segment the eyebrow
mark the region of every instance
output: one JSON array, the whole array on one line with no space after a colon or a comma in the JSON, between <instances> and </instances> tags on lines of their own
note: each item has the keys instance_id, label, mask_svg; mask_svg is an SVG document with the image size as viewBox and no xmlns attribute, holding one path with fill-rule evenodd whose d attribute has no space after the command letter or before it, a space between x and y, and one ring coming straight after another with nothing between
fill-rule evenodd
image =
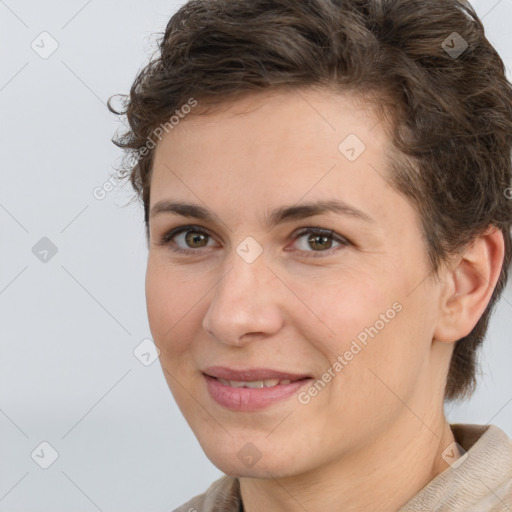
<instances>
[{"instance_id":1,"label":"eyebrow","mask_svg":"<svg viewBox=\"0 0 512 512\"><path fill-rule=\"evenodd\" d=\"M375 224L376 220L366 213L356 208L341 200L328 200L309 203L304 203L300 205L284 206L273 210L265 217L265 223L268 228L272 228L284 222L298 220L330 212L358 219L370 224ZM150 214L151 218L157 215L164 213L176 214L185 217L194 218L206 221L215 222L215 216L207 209L201 206L193 204L180 202L174 202L167 200L158 201L151 209Z\"/></svg>"}]
</instances>

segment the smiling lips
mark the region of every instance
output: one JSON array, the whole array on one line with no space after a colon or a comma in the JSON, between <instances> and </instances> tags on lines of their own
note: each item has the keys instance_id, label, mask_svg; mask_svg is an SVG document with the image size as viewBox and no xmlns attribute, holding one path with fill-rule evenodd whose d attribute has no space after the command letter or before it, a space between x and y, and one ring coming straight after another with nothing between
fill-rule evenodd
<instances>
[{"instance_id":1,"label":"smiling lips","mask_svg":"<svg viewBox=\"0 0 512 512\"><path fill-rule=\"evenodd\" d=\"M312 378L308 375L286 372L264 368L253 368L241 370L236 370L225 367L216 366L203 369L204 376L210 396L219 404L231 410L245 412L260 410L278 401L289 397Z\"/></svg>"}]
</instances>

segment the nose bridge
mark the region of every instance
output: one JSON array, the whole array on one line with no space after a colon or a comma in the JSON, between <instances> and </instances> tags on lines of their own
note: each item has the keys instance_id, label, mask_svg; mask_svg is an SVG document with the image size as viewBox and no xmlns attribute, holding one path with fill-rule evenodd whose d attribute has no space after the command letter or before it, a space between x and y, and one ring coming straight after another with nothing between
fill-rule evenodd
<instances>
[{"instance_id":1,"label":"nose bridge","mask_svg":"<svg viewBox=\"0 0 512 512\"><path fill-rule=\"evenodd\" d=\"M224 278L220 281L214 298L221 300L236 301L240 298L244 299L252 296L251 289L255 290L257 287L264 288L269 279L272 274L267 267L266 255L264 253L263 246L254 238L249 236L234 246L225 263L226 269L224 273Z\"/></svg>"},{"instance_id":2,"label":"nose bridge","mask_svg":"<svg viewBox=\"0 0 512 512\"><path fill-rule=\"evenodd\" d=\"M230 257L226 260L225 270L222 277L217 284L203 321L203 328L220 341L225 343L238 344L240 339L247 333L264 333L269 334L279 329L280 325L280 315L274 295L275 291L271 286L272 272L267 268L262 247L254 240L245 240L235 247Z\"/></svg>"}]
</instances>

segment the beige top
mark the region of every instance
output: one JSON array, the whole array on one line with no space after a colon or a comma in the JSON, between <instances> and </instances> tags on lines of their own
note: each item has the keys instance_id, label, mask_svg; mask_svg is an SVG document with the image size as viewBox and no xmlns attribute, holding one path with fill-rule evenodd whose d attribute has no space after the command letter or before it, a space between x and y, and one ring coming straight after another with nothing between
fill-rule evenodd
<instances>
[{"instance_id":1,"label":"beige top","mask_svg":"<svg viewBox=\"0 0 512 512\"><path fill-rule=\"evenodd\" d=\"M512 512L512 441L503 430L493 425L450 424L456 442L467 452L465 460L460 459L433 479L401 508L396 512ZM238 479L225 475L212 483L204 493L193 498L178 508L173 512L243 512Z\"/></svg>"}]
</instances>

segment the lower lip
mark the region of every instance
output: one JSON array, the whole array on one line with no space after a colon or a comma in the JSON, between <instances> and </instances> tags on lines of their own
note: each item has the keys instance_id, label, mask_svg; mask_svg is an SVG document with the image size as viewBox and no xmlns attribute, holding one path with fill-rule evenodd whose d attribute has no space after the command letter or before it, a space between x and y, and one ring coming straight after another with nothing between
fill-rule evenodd
<instances>
[{"instance_id":1,"label":"lower lip","mask_svg":"<svg viewBox=\"0 0 512 512\"><path fill-rule=\"evenodd\" d=\"M222 384L220 381L213 377L203 374L205 378L208 390L212 399L222 406L234 411L241 411L249 412L264 409L272 404L285 399L293 395L302 387L311 382L311 378L296 381L289 384L260 388L234 387Z\"/></svg>"}]
</instances>

